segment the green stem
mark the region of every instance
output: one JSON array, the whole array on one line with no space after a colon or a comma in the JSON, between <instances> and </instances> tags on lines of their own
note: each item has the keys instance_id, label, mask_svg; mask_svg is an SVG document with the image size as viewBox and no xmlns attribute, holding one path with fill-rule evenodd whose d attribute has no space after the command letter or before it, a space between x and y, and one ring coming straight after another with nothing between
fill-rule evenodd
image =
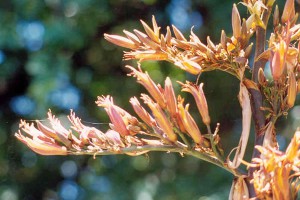
<instances>
[{"instance_id":1,"label":"green stem","mask_svg":"<svg viewBox=\"0 0 300 200\"><path fill-rule=\"evenodd\" d=\"M215 142L214 137L216 133L217 135L217 129L216 132L213 134L209 125L207 125L207 128L208 132L211 145L213 151L216 156L219 160L224 161L224 159L223 157L220 153L217 148L217 144Z\"/></svg>"},{"instance_id":2,"label":"green stem","mask_svg":"<svg viewBox=\"0 0 300 200\"><path fill-rule=\"evenodd\" d=\"M171 145L145 145L143 146L133 146L122 148L121 148L117 151L104 150L100 151L93 152L89 151L69 152L70 155L91 155L95 156L108 155L113 155L131 153L136 153L138 156L140 152L141 153L149 151L166 152L173 152L182 154L186 154L197 158L206 161L222 168L229 172L235 176L240 176L245 174L238 169L233 169L229 168L226 164L215 157L213 157L205 153L197 151L193 149L187 149L186 147L182 146L183 147Z\"/></svg>"}]
</instances>

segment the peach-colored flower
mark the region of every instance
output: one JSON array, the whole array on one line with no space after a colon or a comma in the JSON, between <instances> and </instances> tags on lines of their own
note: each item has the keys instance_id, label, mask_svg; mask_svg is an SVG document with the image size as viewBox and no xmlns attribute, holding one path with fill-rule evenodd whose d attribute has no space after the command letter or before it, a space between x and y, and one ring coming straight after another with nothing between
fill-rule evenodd
<instances>
[{"instance_id":1,"label":"peach-colored flower","mask_svg":"<svg viewBox=\"0 0 300 200\"><path fill-rule=\"evenodd\" d=\"M53 138L49 137L41 131L35 128L33 124L29 124L24 121L21 121L20 126L24 132L28 134L31 137L27 137L23 135L22 135L21 131L20 131L14 135L22 142L35 152L42 155L67 155L67 151L66 147L58 144Z\"/></svg>"},{"instance_id":2,"label":"peach-colored flower","mask_svg":"<svg viewBox=\"0 0 300 200\"><path fill-rule=\"evenodd\" d=\"M67 149L65 146L61 146L53 142L45 141L38 139L40 138L35 137L31 138L23 136L21 133L19 133L15 135L19 140L25 144L32 150L37 153L41 155L67 155Z\"/></svg>"},{"instance_id":3,"label":"peach-colored flower","mask_svg":"<svg viewBox=\"0 0 300 200\"><path fill-rule=\"evenodd\" d=\"M119 46L125 47L126 48L135 49L139 46L138 45L129 39L118 35L114 35L104 34L104 38L108 41Z\"/></svg>"},{"instance_id":4,"label":"peach-colored flower","mask_svg":"<svg viewBox=\"0 0 300 200\"><path fill-rule=\"evenodd\" d=\"M205 95L203 91L203 83L202 83L198 86L195 85L187 81L186 84L181 83L182 85L182 91L188 92L192 94L196 102L196 104L200 113L204 124L209 125L210 123L210 118L208 110L208 107Z\"/></svg>"},{"instance_id":5,"label":"peach-colored flower","mask_svg":"<svg viewBox=\"0 0 300 200\"><path fill-rule=\"evenodd\" d=\"M293 107L296 99L297 91L297 85L296 78L294 72L290 72L289 75L288 83L287 94L287 104L288 108L289 108Z\"/></svg>"},{"instance_id":6,"label":"peach-colored flower","mask_svg":"<svg viewBox=\"0 0 300 200\"><path fill-rule=\"evenodd\" d=\"M128 68L133 72L129 75L132 75L137 78L137 81L144 86L149 93L159 105L160 106L163 108L167 107L166 106L165 100L163 94L162 88L156 85L150 77L147 72L143 73L141 69L140 66L138 70L130 66L125 66Z\"/></svg>"},{"instance_id":7,"label":"peach-colored flower","mask_svg":"<svg viewBox=\"0 0 300 200\"><path fill-rule=\"evenodd\" d=\"M145 123L151 127L154 125L155 125L155 121L150 115L140 104L137 98L136 97L132 97L130 100L130 102L133 108L136 113Z\"/></svg>"},{"instance_id":8,"label":"peach-colored flower","mask_svg":"<svg viewBox=\"0 0 300 200\"><path fill-rule=\"evenodd\" d=\"M164 95L166 102L168 110L173 118L177 113L178 111L177 107L177 103L174 90L172 84L172 83L169 77L167 77L165 81Z\"/></svg>"},{"instance_id":9,"label":"peach-colored flower","mask_svg":"<svg viewBox=\"0 0 300 200\"><path fill-rule=\"evenodd\" d=\"M274 53L272 53L271 60L270 65L271 63L271 70L273 78L275 81L279 80L279 79L282 75L285 69L285 61L287 49L287 45L285 41L283 40L282 40L277 44L275 44L275 46Z\"/></svg>"},{"instance_id":10,"label":"peach-colored flower","mask_svg":"<svg viewBox=\"0 0 300 200\"><path fill-rule=\"evenodd\" d=\"M201 144L201 143L203 139L201 135L201 133L195 121L188 111L189 105L187 104L184 109L183 104L183 99L181 99L178 103L179 116L183 124L185 129L187 132L193 139L197 144Z\"/></svg>"},{"instance_id":11,"label":"peach-colored flower","mask_svg":"<svg viewBox=\"0 0 300 200\"><path fill-rule=\"evenodd\" d=\"M236 6L236 4L233 4L232 15L232 23L233 35L235 38L239 38L241 34L241 20L239 12Z\"/></svg>"},{"instance_id":12,"label":"peach-colored flower","mask_svg":"<svg viewBox=\"0 0 300 200\"><path fill-rule=\"evenodd\" d=\"M152 99L147 95L142 95L142 98L151 110L154 116L156 121L159 126L163 131L166 135L169 140L173 142L175 142L177 139L177 135L174 133L173 128L171 123L167 118L161 107L156 103L154 103Z\"/></svg>"},{"instance_id":13,"label":"peach-colored flower","mask_svg":"<svg viewBox=\"0 0 300 200\"><path fill-rule=\"evenodd\" d=\"M282 15L281 19L282 23L285 23L292 19L295 15L295 6L294 4L295 0L286 0L286 1Z\"/></svg>"},{"instance_id":14,"label":"peach-colored flower","mask_svg":"<svg viewBox=\"0 0 300 200\"><path fill-rule=\"evenodd\" d=\"M118 110L118 108L114 105L113 100L110 96L106 96L108 97L98 97L98 101L96 102L98 106L104 107L113 125L113 129L119 133L123 136L129 135L129 131L126 126L127 126L124 121L121 114Z\"/></svg>"}]
</instances>

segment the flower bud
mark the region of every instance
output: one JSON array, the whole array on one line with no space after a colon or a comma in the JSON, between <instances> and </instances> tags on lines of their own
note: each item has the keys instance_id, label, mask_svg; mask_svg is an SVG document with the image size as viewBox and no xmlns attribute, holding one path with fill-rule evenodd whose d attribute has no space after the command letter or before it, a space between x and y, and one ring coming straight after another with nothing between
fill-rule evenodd
<instances>
[{"instance_id":1,"label":"flower bud","mask_svg":"<svg viewBox=\"0 0 300 200\"><path fill-rule=\"evenodd\" d=\"M159 43L159 36L155 34L153 30L142 20L139 21L142 23L142 24L144 28L144 29L149 37L151 37L149 38L157 43Z\"/></svg>"},{"instance_id":2,"label":"flower bud","mask_svg":"<svg viewBox=\"0 0 300 200\"><path fill-rule=\"evenodd\" d=\"M174 117L177 113L177 103L175 95L173 88L172 83L169 77L167 77L165 81L164 97L165 97L166 102L168 110L169 111L171 116Z\"/></svg>"},{"instance_id":3,"label":"flower bud","mask_svg":"<svg viewBox=\"0 0 300 200\"><path fill-rule=\"evenodd\" d=\"M140 104L137 98L136 97L132 97L130 100L130 102L133 108L136 113L145 123L151 127L155 124L155 121L150 115Z\"/></svg>"},{"instance_id":4,"label":"flower bud","mask_svg":"<svg viewBox=\"0 0 300 200\"><path fill-rule=\"evenodd\" d=\"M208 110L208 106L207 103L206 98L203 91L203 83L202 83L198 86L194 85L189 82L185 83L187 84L183 84L183 88L182 91L188 92L192 94L196 102L196 104L201 115L203 122L205 125L209 125L210 123L210 118Z\"/></svg>"},{"instance_id":5,"label":"flower bud","mask_svg":"<svg viewBox=\"0 0 300 200\"><path fill-rule=\"evenodd\" d=\"M295 16L295 8L294 1L296 0L287 0L285 4L281 19L282 23L285 23L290 20Z\"/></svg>"},{"instance_id":6,"label":"flower bud","mask_svg":"<svg viewBox=\"0 0 300 200\"><path fill-rule=\"evenodd\" d=\"M174 133L172 125L161 108L157 103L154 103L150 97L146 95L142 95L142 97L144 101L148 106L151 110L158 125L163 131L166 135L169 140L173 142L175 142L177 139L177 135Z\"/></svg>"},{"instance_id":7,"label":"flower bud","mask_svg":"<svg viewBox=\"0 0 300 200\"><path fill-rule=\"evenodd\" d=\"M159 105L163 108L167 107L166 106L164 97L161 90L160 89L154 82L148 74L147 72L144 73L139 67L139 70L127 65L126 67L130 69L132 72L132 73L128 75L131 75L137 78L138 83L142 84L146 89L149 93Z\"/></svg>"},{"instance_id":8,"label":"flower bud","mask_svg":"<svg viewBox=\"0 0 300 200\"><path fill-rule=\"evenodd\" d=\"M263 86L266 86L266 80L263 69L261 68L259 68L258 75L258 83Z\"/></svg>"},{"instance_id":9,"label":"flower bud","mask_svg":"<svg viewBox=\"0 0 300 200\"><path fill-rule=\"evenodd\" d=\"M185 129L190 136L191 136L195 143L199 144L201 143L203 139L201 135L201 133L196 123L193 118L188 111L189 104L188 106L188 103L184 109L183 104L183 100L178 103L179 115L183 124Z\"/></svg>"},{"instance_id":10,"label":"flower bud","mask_svg":"<svg viewBox=\"0 0 300 200\"><path fill-rule=\"evenodd\" d=\"M236 4L233 5L232 14L232 23L233 35L235 38L239 38L241 34L241 20L239 12L236 6Z\"/></svg>"},{"instance_id":11,"label":"flower bud","mask_svg":"<svg viewBox=\"0 0 300 200\"><path fill-rule=\"evenodd\" d=\"M271 70L273 78L276 81L281 77L284 71L285 67L285 61L287 45L286 45L285 41L281 40L279 44L276 45L274 54L273 55L271 58Z\"/></svg>"},{"instance_id":12,"label":"flower bud","mask_svg":"<svg viewBox=\"0 0 300 200\"><path fill-rule=\"evenodd\" d=\"M134 43L134 42L129 39L118 35L114 35L104 34L104 38L108 41L116 45L123 47L133 49L135 49L139 46Z\"/></svg>"},{"instance_id":13,"label":"flower bud","mask_svg":"<svg viewBox=\"0 0 300 200\"><path fill-rule=\"evenodd\" d=\"M220 42L223 48L223 49L227 50L227 44L226 46L227 42L227 38L226 34L224 30L222 30L221 35L221 37Z\"/></svg>"}]
</instances>

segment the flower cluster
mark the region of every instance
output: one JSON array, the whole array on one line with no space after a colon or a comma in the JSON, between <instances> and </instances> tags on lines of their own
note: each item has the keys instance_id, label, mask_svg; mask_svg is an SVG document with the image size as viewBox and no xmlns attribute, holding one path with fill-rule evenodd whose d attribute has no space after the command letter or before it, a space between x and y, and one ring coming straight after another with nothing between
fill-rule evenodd
<instances>
[{"instance_id":1,"label":"flower cluster","mask_svg":"<svg viewBox=\"0 0 300 200\"><path fill-rule=\"evenodd\" d=\"M242 111L242 130L238 146L231 151L229 155L224 157L218 133L219 125L216 126L216 131L212 133L208 104L203 90L204 84L195 84L188 81L184 83L178 82L183 92L190 93L193 97L206 130L204 135L189 111L189 106L180 95L176 96L170 78L165 78L164 87L154 82L148 74L141 69L140 64L137 68L126 66L130 71L128 75L136 78L138 82L147 90L148 94L141 94L140 98L132 97L129 101L135 111L136 117L114 104L112 96L100 96L96 102L98 106L104 108L110 118L109 129L104 132L82 124L80 120L72 111L68 118L72 125L68 131L49 111L50 128L37 121L35 125L21 121L19 131L15 136L34 151L43 155L89 154L94 155L120 154L137 155L152 151L176 152L193 156L212 163L223 168L236 176L231 188L230 199L238 200L257 197L261 199L295 199L299 186L299 175L300 131L296 132L290 144L285 152L280 152L276 140L276 122L279 117L286 114L295 104L296 96L300 91L300 24L296 24L298 15L295 11L294 0L287 0L281 16L276 5L273 15L273 30L266 45L266 31L275 0L244 0L240 3L248 9L249 18L241 18L236 4L233 5L231 22L233 35L229 37L222 30L219 44L213 43L208 36L205 44L196 36L192 29L188 39L174 26L166 28L166 34L160 34L160 28L153 16L152 21L152 28L141 20L145 33L138 30L131 32L124 30L125 37L117 35L104 34L105 39L112 43L131 50L124 53L124 59L135 59L141 62L145 60L165 60L192 74L199 75L204 71L219 70L232 74L240 80L238 97ZM251 121L255 122L255 146L251 163L243 162L251 127ZM253 66L248 61L254 45L250 39L256 36ZM242 162L249 167L248 173L241 171L239 167ZM269 63L271 74L269 81L265 75ZM229 156L235 151L234 157L232 161Z\"/></svg>"},{"instance_id":2,"label":"flower cluster","mask_svg":"<svg viewBox=\"0 0 300 200\"><path fill-rule=\"evenodd\" d=\"M257 197L260 199L273 199L277 200L284 199L296 199L297 195L297 191L299 191L300 187L299 177L300 167L300 163L299 159L300 155L300 131L296 131L292 139L285 152L283 152L269 146L268 147L256 146L256 147L261 153L261 158L254 158L249 166L250 167L257 167L260 169L254 172L252 182L256 191Z\"/></svg>"},{"instance_id":3,"label":"flower cluster","mask_svg":"<svg viewBox=\"0 0 300 200\"><path fill-rule=\"evenodd\" d=\"M129 75L135 77L140 84L144 86L150 95L142 94L141 99L145 106L142 106L138 98L133 97L129 100L138 117L135 117L120 107L115 105L111 96L100 96L96 102L97 105L105 110L110 119L110 129L104 132L92 127L87 126L81 123L81 121L72 111L68 118L72 125L68 131L49 110L48 116L52 129L44 125L39 121L36 121L36 126L22 121L20 125L21 130L16 134L16 137L34 151L40 154L45 155L90 154L99 155L125 153L131 155L139 155L150 150L163 150L164 145L175 148L182 153L191 148L212 158L218 157L212 150L208 148L206 136L202 134L195 120L189 112L189 104L184 105L184 100L180 95L176 98L172 83L169 77L166 78L164 88L153 81L147 72L143 72L140 68L136 69L130 66L126 66L132 71ZM210 120L207 103L203 90L203 83L198 86L188 82L184 83L180 83L183 91L191 93L195 100L204 123L210 128ZM219 143L214 141L213 145L215 146ZM223 151L217 146L218 152Z\"/></svg>"}]
</instances>

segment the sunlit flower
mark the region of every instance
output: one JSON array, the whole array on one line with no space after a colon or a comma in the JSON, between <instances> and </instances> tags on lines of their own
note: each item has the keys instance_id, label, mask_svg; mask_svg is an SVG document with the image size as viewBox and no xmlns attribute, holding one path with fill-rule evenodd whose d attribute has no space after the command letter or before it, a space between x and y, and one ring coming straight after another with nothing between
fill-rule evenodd
<instances>
[{"instance_id":1,"label":"sunlit flower","mask_svg":"<svg viewBox=\"0 0 300 200\"><path fill-rule=\"evenodd\" d=\"M183 99L179 99L181 100L178 103L179 115L182 122L184 126L184 127L187 132L193 139L197 144L201 144L201 143L203 139L201 135L201 133L195 121L188 111L189 105L187 104L184 108L183 105Z\"/></svg>"},{"instance_id":2,"label":"sunlit flower","mask_svg":"<svg viewBox=\"0 0 300 200\"><path fill-rule=\"evenodd\" d=\"M155 118L155 119L159 126L163 131L166 135L170 141L174 142L177 140L177 136L174 132L172 126L172 125L168 119L167 118L161 107L156 103L153 102L150 97L146 95L142 95L142 98L151 110Z\"/></svg>"},{"instance_id":3,"label":"sunlit flower","mask_svg":"<svg viewBox=\"0 0 300 200\"><path fill-rule=\"evenodd\" d=\"M126 126L128 125L124 122L124 121L120 112L118 112L118 110L116 106L114 105L113 100L110 96L106 96L108 97L98 97L98 101L96 102L98 106L104 107L113 125L113 129L119 133L123 136L129 135L130 134L129 131Z\"/></svg>"},{"instance_id":4,"label":"sunlit flower","mask_svg":"<svg viewBox=\"0 0 300 200\"><path fill-rule=\"evenodd\" d=\"M208 107L205 95L203 91L203 83L202 83L198 86L195 85L189 82L185 83L187 84L182 84L182 91L188 92L192 94L196 102L196 104L201 115L204 124L209 125L210 123L210 118L208 110Z\"/></svg>"},{"instance_id":5,"label":"sunlit flower","mask_svg":"<svg viewBox=\"0 0 300 200\"><path fill-rule=\"evenodd\" d=\"M139 67L139 70L138 70L130 66L125 66L128 68L133 72L129 75L131 75L137 78L137 81L145 87L149 93L162 108L164 108L166 107L166 103L163 95L163 91L161 87L156 85L150 77L147 72L144 73Z\"/></svg>"}]
</instances>

